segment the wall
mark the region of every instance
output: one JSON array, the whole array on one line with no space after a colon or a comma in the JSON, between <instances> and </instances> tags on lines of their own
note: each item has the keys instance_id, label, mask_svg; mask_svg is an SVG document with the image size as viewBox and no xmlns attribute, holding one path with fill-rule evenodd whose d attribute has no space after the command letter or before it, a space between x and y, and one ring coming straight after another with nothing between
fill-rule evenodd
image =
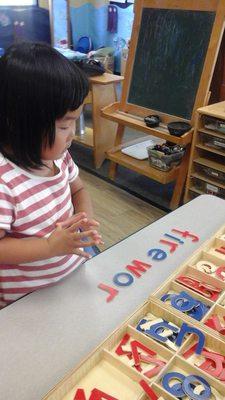
<instances>
[{"instance_id":1,"label":"wall","mask_svg":"<svg viewBox=\"0 0 225 400\"><path fill-rule=\"evenodd\" d=\"M118 7L118 32L113 34L107 31L108 7L109 2L105 0L94 0L87 2L84 0L70 0L70 6L72 37L75 47L80 36L89 36L92 38L94 49L104 46L114 47L115 43L114 40L119 37L126 39L130 38L133 20L133 7L132 5L124 9ZM115 68L116 72L120 72L120 50L117 50L115 55L116 59Z\"/></svg>"},{"instance_id":2,"label":"wall","mask_svg":"<svg viewBox=\"0 0 225 400\"><path fill-rule=\"evenodd\" d=\"M69 42L68 21L68 5L67 0L53 0L52 3L53 26L53 35L52 42L54 46L60 47L61 45L65 45L65 47L67 47Z\"/></svg>"},{"instance_id":3,"label":"wall","mask_svg":"<svg viewBox=\"0 0 225 400\"><path fill-rule=\"evenodd\" d=\"M50 36L50 32L49 15L48 10L34 6L20 7L0 7L0 46L6 49L12 44L16 41L26 40L31 41L41 41L49 43L51 42Z\"/></svg>"}]
</instances>

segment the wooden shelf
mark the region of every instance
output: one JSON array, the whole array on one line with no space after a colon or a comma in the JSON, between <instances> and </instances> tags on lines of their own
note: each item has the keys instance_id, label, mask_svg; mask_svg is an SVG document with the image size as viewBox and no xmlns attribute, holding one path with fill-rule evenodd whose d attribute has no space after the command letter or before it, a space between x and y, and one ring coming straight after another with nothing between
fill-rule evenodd
<instances>
[{"instance_id":1,"label":"wooden shelf","mask_svg":"<svg viewBox=\"0 0 225 400\"><path fill-rule=\"evenodd\" d=\"M122 82L124 79L124 77L123 76L111 74L106 72L102 75L99 75L88 78L90 79L90 83L93 84L93 83L96 84L106 85L111 84Z\"/></svg>"},{"instance_id":2,"label":"wooden shelf","mask_svg":"<svg viewBox=\"0 0 225 400\"><path fill-rule=\"evenodd\" d=\"M94 147L93 138L93 129L91 128L86 127L85 129L85 133L81 135L75 135L73 141L79 143L88 147L92 148Z\"/></svg>"},{"instance_id":3,"label":"wooden shelf","mask_svg":"<svg viewBox=\"0 0 225 400\"><path fill-rule=\"evenodd\" d=\"M199 114L214 117L220 119L225 119L225 101L221 101L223 102L216 103L205 107L202 107L197 110Z\"/></svg>"},{"instance_id":4,"label":"wooden shelf","mask_svg":"<svg viewBox=\"0 0 225 400\"><path fill-rule=\"evenodd\" d=\"M212 147L207 146L199 143L200 144L196 144L196 147L203 150L207 151L211 153L217 154L221 156L225 157L225 152L218 150Z\"/></svg>"},{"instance_id":5,"label":"wooden shelf","mask_svg":"<svg viewBox=\"0 0 225 400\"><path fill-rule=\"evenodd\" d=\"M138 173L145 176L157 181L163 184L166 184L170 182L176 180L179 166L175 167L169 171L164 171L151 167L148 160L139 160L124 154L119 150L115 151L107 151L107 158L114 162L115 162L123 166L133 170Z\"/></svg>"},{"instance_id":6,"label":"wooden shelf","mask_svg":"<svg viewBox=\"0 0 225 400\"><path fill-rule=\"evenodd\" d=\"M211 160L206 158L200 157L195 159L194 158L193 162L199 164L213 169L221 172L225 173L225 165L222 165L222 164Z\"/></svg>"},{"instance_id":7,"label":"wooden shelf","mask_svg":"<svg viewBox=\"0 0 225 400\"><path fill-rule=\"evenodd\" d=\"M211 105L197 109L197 111L195 131L194 131L188 175L185 192L185 201L190 201L190 191L200 195L205 193L205 192L194 187L193 177L209 184L217 187L223 191L225 188L225 184L221 182L221 180L216 177L208 176L195 167L199 165L219 172L225 174L225 152L201 143L199 135L205 134L214 137L225 139L225 134L205 128L203 125L202 117L209 116L224 122L225 124L225 101ZM222 197L219 189L220 194L219 197Z\"/></svg>"},{"instance_id":8,"label":"wooden shelf","mask_svg":"<svg viewBox=\"0 0 225 400\"><path fill-rule=\"evenodd\" d=\"M193 129L186 133L180 137L172 136L168 131L166 125L162 124L156 128L151 128L147 127L145 123L141 117L133 115L120 111L119 112L119 107L120 103L116 102L102 109L102 116L107 119L112 120L118 123L118 124L128 126L132 128L160 138L173 143L181 145L186 145L191 143L192 139Z\"/></svg>"},{"instance_id":9,"label":"wooden shelf","mask_svg":"<svg viewBox=\"0 0 225 400\"><path fill-rule=\"evenodd\" d=\"M206 194L205 192L201 190L196 188L197 187L191 186L190 186L189 190L194 193L201 195Z\"/></svg>"},{"instance_id":10,"label":"wooden shelf","mask_svg":"<svg viewBox=\"0 0 225 400\"><path fill-rule=\"evenodd\" d=\"M209 129L203 128L199 128L198 131L199 133L203 133L204 135L204 133L211 136L220 138L225 140L225 134L222 133L218 131L217 133L217 131L213 131Z\"/></svg>"}]
</instances>

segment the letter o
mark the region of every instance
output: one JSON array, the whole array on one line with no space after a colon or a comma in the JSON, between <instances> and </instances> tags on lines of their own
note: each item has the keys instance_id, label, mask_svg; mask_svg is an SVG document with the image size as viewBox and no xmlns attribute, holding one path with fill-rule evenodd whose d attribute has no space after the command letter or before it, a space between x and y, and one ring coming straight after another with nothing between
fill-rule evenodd
<instances>
[{"instance_id":1,"label":"letter o","mask_svg":"<svg viewBox=\"0 0 225 400\"><path fill-rule=\"evenodd\" d=\"M120 272L122 273L118 273L113 277L113 281L115 285L120 286L128 286L132 284L134 280L133 276L131 274L124 272ZM123 279L123 278L127 280L125 282ZM122 280L119 279L122 278Z\"/></svg>"}]
</instances>

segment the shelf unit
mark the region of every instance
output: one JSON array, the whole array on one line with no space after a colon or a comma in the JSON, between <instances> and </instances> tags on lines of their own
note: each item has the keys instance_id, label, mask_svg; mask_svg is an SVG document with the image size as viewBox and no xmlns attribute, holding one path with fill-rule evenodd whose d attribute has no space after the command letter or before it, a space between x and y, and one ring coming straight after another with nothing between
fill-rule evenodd
<instances>
[{"instance_id":1,"label":"shelf unit","mask_svg":"<svg viewBox=\"0 0 225 400\"><path fill-rule=\"evenodd\" d=\"M117 165L121 165L138 173L154 180L162 184L166 184L176 180L176 184L170 204L170 208L174 209L178 207L181 197L187 170L188 162L190 151L190 144L192 140L193 129L179 137L171 135L168 130L166 117L164 117L164 123L160 123L160 126L156 128L147 127L142 116L127 112L121 111L119 102L116 102L103 108L102 114L106 120L113 121L118 124L116 139L113 148L107 151L107 157L111 162L109 173L109 178L114 179ZM164 171L151 167L148 160L138 160L122 153L121 149L133 144L133 141L122 144L122 140L124 133L125 126L127 126L149 135L154 136L169 142L183 146L186 146L185 154L180 165L175 167L168 171ZM142 137L134 142L138 143L147 139Z\"/></svg>"},{"instance_id":2,"label":"shelf unit","mask_svg":"<svg viewBox=\"0 0 225 400\"><path fill-rule=\"evenodd\" d=\"M216 121L224 121L225 126L225 101L200 108L197 111L196 120L193 139L187 180L184 200L186 202L199 195L207 193L216 195L222 198L225 198L225 133L217 130ZM215 123L215 129L209 129L205 127L206 123L206 118L211 118Z\"/></svg>"}]
</instances>

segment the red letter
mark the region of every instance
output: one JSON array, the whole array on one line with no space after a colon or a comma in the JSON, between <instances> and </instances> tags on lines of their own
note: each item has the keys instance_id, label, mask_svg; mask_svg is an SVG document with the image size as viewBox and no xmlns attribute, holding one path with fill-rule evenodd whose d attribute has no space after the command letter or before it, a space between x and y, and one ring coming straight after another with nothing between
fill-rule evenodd
<instances>
[{"instance_id":1,"label":"red letter","mask_svg":"<svg viewBox=\"0 0 225 400\"><path fill-rule=\"evenodd\" d=\"M138 278L141 276L141 273L140 272L146 272L146 270L152 266L151 264L148 264L138 260L134 260L131 262L135 265L127 265L126 268L129 271L133 274Z\"/></svg>"},{"instance_id":2,"label":"red letter","mask_svg":"<svg viewBox=\"0 0 225 400\"><path fill-rule=\"evenodd\" d=\"M224 255L225 255L225 247L223 246L219 247L221 248L216 248L215 251L216 251Z\"/></svg>"},{"instance_id":3,"label":"red letter","mask_svg":"<svg viewBox=\"0 0 225 400\"><path fill-rule=\"evenodd\" d=\"M108 292L109 294L110 295L106 298L106 302L109 302L114 299L114 298L119 292L118 290L112 287L106 285L102 283L101 282L98 286L98 288L102 289L103 290Z\"/></svg>"},{"instance_id":4,"label":"red letter","mask_svg":"<svg viewBox=\"0 0 225 400\"><path fill-rule=\"evenodd\" d=\"M175 232L181 234L181 236L185 238L190 237L192 238L192 242L196 242L199 241L199 237L195 235L191 234L187 231L182 232L182 231L176 229L172 229L172 232Z\"/></svg>"},{"instance_id":5,"label":"red letter","mask_svg":"<svg viewBox=\"0 0 225 400\"><path fill-rule=\"evenodd\" d=\"M173 242L168 241L163 239L161 239L160 242L161 243L165 244L170 246L170 253L173 253L175 251L178 246L178 244Z\"/></svg>"},{"instance_id":6,"label":"red letter","mask_svg":"<svg viewBox=\"0 0 225 400\"><path fill-rule=\"evenodd\" d=\"M143 350L146 353L151 356L155 356L156 354L155 352L151 350L147 347L138 341L136 340L132 340L130 344L131 345L132 353L134 359L135 365L136 366L140 365L140 355L138 351L138 348Z\"/></svg>"},{"instance_id":7,"label":"red letter","mask_svg":"<svg viewBox=\"0 0 225 400\"><path fill-rule=\"evenodd\" d=\"M83 389L78 388L76 392L73 400L86 400L86 397Z\"/></svg>"},{"instance_id":8,"label":"red letter","mask_svg":"<svg viewBox=\"0 0 225 400\"><path fill-rule=\"evenodd\" d=\"M91 393L90 399L88 400L100 400L104 399L109 400L119 400L117 399L116 398L111 396L106 393L99 390L95 388L94 388Z\"/></svg>"},{"instance_id":9,"label":"red letter","mask_svg":"<svg viewBox=\"0 0 225 400\"><path fill-rule=\"evenodd\" d=\"M149 399L154 400L158 400L158 397L153 390L154 389L151 389L149 385L143 380L142 379L139 383L142 387L147 395Z\"/></svg>"}]
</instances>

